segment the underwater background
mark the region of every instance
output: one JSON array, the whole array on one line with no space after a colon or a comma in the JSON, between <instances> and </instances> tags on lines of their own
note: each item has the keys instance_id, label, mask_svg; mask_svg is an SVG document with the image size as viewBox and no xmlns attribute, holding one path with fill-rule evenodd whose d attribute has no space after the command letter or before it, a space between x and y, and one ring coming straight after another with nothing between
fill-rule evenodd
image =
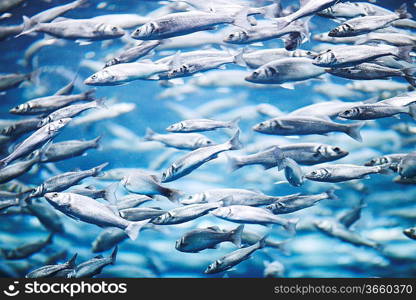
<instances>
[{"instance_id":1,"label":"underwater background","mask_svg":"<svg viewBox=\"0 0 416 300\"><path fill-rule=\"evenodd\" d=\"M27 173L16 179L19 184L35 188L47 178L60 172L89 169L105 162L109 163L102 176L83 179L82 184L103 188L115 181L106 179L105 173L118 168L138 168L152 170L159 173L188 151L165 147L162 143L143 140L147 127L159 133L165 133L168 126L181 120L201 117L222 120L231 120L238 117L243 149L220 154L218 158L208 162L188 175L165 185L191 194L214 188L243 188L278 196L296 193L317 194L334 187L338 200L324 200L314 206L290 214L283 217L299 218L296 236L292 237L277 226L244 225L261 236L268 233L268 238L276 242L285 241L285 251L272 247L266 247L255 252L252 257L226 272L226 277L265 277L267 266L276 268L275 276L290 277L416 277L416 242L402 234L405 228L416 226L416 184L401 184L393 181L397 174L375 174L366 179L336 184L307 181L299 188L286 183L274 184L284 179L284 174L275 168L265 170L260 166L248 166L232 172L227 157L256 150L260 146L280 145L301 142L318 142L338 146L349 151L349 155L332 163L363 164L377 156L394 153L408 153L414 151L416 143L414 136L407 136L394 129L400 123L416 125L409 115L401 115L401 119L387 118L367 122L362 131L363 143L358 142L341 133L301 136L297 138L259 134L251 130L252 126L270 118L258 112L257 105L264 103L271 104L286 113L313 103L332 100L361 101L376 97L388 98L409 90L409 84L402 78L388 79L372 91L350 85L355 81L332 76L296 85L294 90L264 85L260 87L238 85L206 86L197 83L204 75L184 79L184 85L164 85L157 81L138 80L122 86L97 86L95 94L97 98L105 98L107 107L114 103L133 103L135 108L116 117L66 127L53 141L58 142L73 139L91 139L101 136L99 148L88 150L86 155L57 162L50 166L35 166ZM43 37L40 33L33 36L27 35L0 41L0 73L26 73L40 69L39 81L35 84L24 84L17 88L8 90L0 95L0 119L22 119L9 113L9 109L32 98L51 95L76 77L74 94L91 88L83 84L83 80L103 67L106 60L124 46L121 39L95 42L82 46L70 41L41 48L31 60L32 67L24 66L24 54L31 44ZM136 241L126 239L120 243L115 264L106 266L97 277L224 277L224 272L212 275L203 274L207 266L217 259L236 249L232 243L223 243L216 249L207 249L197 253L184 253L175 249L175 241L192 229L216 225L223 229L231 229L239 225L208 214L189 222L143 230ZM73 220L58 211L65 232L54 234L53 243L26 259L16 260L0 259L0 275L4 277L23 277L30 271L42 266L53 257L55 262L64 262L77 252L77 261L85 261L99 254L108 257L113 249L93 254L91 245L103 229L97 226ZM22 243L46 237L49 231L30 213L11 209L0 212L0 248L11 248ZM338 216L361 203L365 202L360 218L353 226L354 231L383 245L383 250L357 246L323 234L312 226L313 221ZM104 14L119 13L134 13L145 15L167 4L154 1L100 1L90 0L88 6L78 8L65 14L66 18L88 18ZM30 16L66 1L47 1L35 0L12 10L12 17L0 21L1 26L20 24L23 15ZM310 26L312 34L328 31L338 24L328 19L314 15ZM163 49L163 45L161 50L156 49L153 60L182 51L186 52L203 48L221 48L220 44L204 45L192 48ZM233 130L226 129L203 133L217 143L223 143L231 137ZM416 14L413 1L380 1L375 4L393 10L407 2L409 13ZM168 210L176 206L165 198L142 205ZM284 45L280 39L273 39L256 48L279 48ZM323 44L312 39L299 47L308 50ZM213 70L205 73L233 70L248 71L243 67L231 64L224 70ZM217 31L231 29L232 25L220 25ZM297 1L282 1L283 5L297 4ZM238 45L226 45L232 49L243 48ZM0 189L10 189L3 184ZM127 194L121 188L119 194ZM398 85L391 87L392 81ZM90 112L84 112L81 118Z\"/></svg>"}]
</instances>

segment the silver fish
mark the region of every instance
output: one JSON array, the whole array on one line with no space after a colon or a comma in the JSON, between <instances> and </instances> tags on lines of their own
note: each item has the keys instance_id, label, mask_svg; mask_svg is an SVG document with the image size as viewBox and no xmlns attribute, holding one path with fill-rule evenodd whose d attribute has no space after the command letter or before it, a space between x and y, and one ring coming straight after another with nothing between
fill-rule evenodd
<instances>
[{"instance_id":1,"label":"silver fish","mask_svg":"<svg viewBox=\"0 0 416 300\"><path fill-rule=\"evenodd\" d=\"M9 181L22 175L29 171L33 166L34 165L40 161L40 152L35 150L27 160L22 161L12 164L9 165L0 170L0 183L4 183Z\"/></svg>"},{"instance_id":2,"label":"silver fish","mask_svg":"<svg viewBox=\"0 0 416 300\"><path fill-rule=\"evenodd\" d=\"M56 95L38 98L30 100L11 109L10 108L10 113L22 115L30 115L51 112L77 101L90 101L95 99L94 96L95 90L93 89L80 94L72 95Z\"/></svg>"},{"instance_id":3,"label":"silver fish","mask_svg":"<svg viewBox=\"0 0 416 300\"><path fill-rule=\"evenodd\" d=\"M113 251L111 255L108 257L103 257L100 255L93 258L78 265L74 268L74 274L70 277L77 278L87 278L92 277L101 273L102 269L106 266L111 264L113 265L115 264L118 251L118 247L116 246Z\"/></svg>"},{"instance_id":4,"label":"silver fish","mask_svg":"<svg viewBox=\"0 0 416 300\"><path fill-rule=\"evenodd\" d=\"M338 200L338 197L334 194L334 190L329 190L323 193L312 195L301 195L292 198L279 200L272 204L265 207L267 209L271 210L275 214L282 214L291 213L303 209L316 205L319 202L327 199Z\"/></svg>"},{"instance_id":5,"label":"silver fish","mask_svg":"<svg viewBox=\"0 0 416 300\"><path fill-rule=\"evenodd\" d=\"M339 113L338 116L345 119L356 120L369 120L388 117L394 116L400 114L406 114L410 115L414 119L416 119L416 108L414 105L404 106L395 106L384 104L375 103L373 104L359 105L351 107L344 111Z\"/></svg>"},{"instance_id":6,"label":"silver fish","mask_svg":"<svg viewBox=\"0 0 416 300\"><path fill-rule=\"evenodd\" d=\"M274 215L271 211L264 208L250 206L240 205L229 205L231 206L220 207L210 212L214 216L230 221L239 223L254 224L261 224L265 225L270 224L277 224L283 226L289 233L294 234L296 233L296 225L299 219L285 219L281 217Z\"/></svg>"},{"instance_id":7,"label":"silver fish","mask_svg":"<svg viewBox=\"0 0 416 300\"><path fill-rule=\"evenodd\" d=\"M285 58L296 57L306 57L313 58L317 54L312 51L297 49L299 50L289 51L284 48L279 48L275 49L265 49L248 52L243 52L243 59L246 64L251 68L257 68L270 62L276 60Z\"/></svg>"},{"instance_id":8,"label":"silver fish","mask_svg":"<svg viewBox=\"0 0 416 300\"><path fill-rule=\"evenodd\" d=\"M129 208L121 210L120 211L120 215L121 217L130 221L138 221L155 218L166 213L167 211L161 209L161 208L157 207L153 208L154 207L141 207L137 208Z\"/></svg>"},{"instance_id":9,"label":"silver fish","mask_svg":"<svg viewBox=\"0 0 416 300\"><path fill-rule=\"evenodd\" d=\"M10 260L21 259L26 258L38 252L42 249L48 245L52 243L53 236L52 232L46 239L39 240L34 242L24 244L15 248L11 249L6 249L4 248L0 249L0 251L5 258Z\"/></svg>"},{"instance_id":10,"label":"silver fish","mask_svg":"<svg viewBox=\"0 0 416 300\"><path fill-rule=\"evenodd\" d=\"M131 38L143 40L158 40L191 33L199 31L212 29L216 25L228 23L233 24L240 27L247 28L251 26L247 19L248 8L244 8L236 13L224 11L216 12L189 11L170 14L157 18L137 28L131 35Z\"/></svg>"},{"instance_id":11,"label":"silver fish","mask_svg":"<svg viewBox=\"0 0 416 300\"><path fill-rule=\"evenodd\" d=\"M244 225L241 225L230 231L222 231L219 227L215 226L210 227L201 229L196 229L188 232L175 242L175 248L182 252L187 252L196 253L205 249L210 248L217 248L219 243L229 241L233 243L240 248L241 244L242 233L244 229Z\"/></svg>"},{"instance_id":12,"label":"silver fish","mask_svg":"<svg viewBox=\"0 0 416 300\"><path fill-rule=\"evenodd\" d=\"M157 41L144 41L140 42L135 46L122 51L120 54L106 62L105 67L108 67L116 64L133 62L149 53L154 49L161 44L161 41L155 40Z\"/></svg>"},{"instance_id":13,"label":"silver fish","mask_svg":"<svg viewBox=\"0 0 416 300\"><path fill-rule=\"evenodd\" d=\"M193 133L180 133L164 134L160 134L155 132L149 128L147 128L145 137L144 138L145 140L154 141L159 141L167 146L185 150L194 150L203 147L210 146L216 144L212 140L201 134Z\"/></svg>"},{"instance_id":14,"label":"silver fish","mask_svg":"<svg viewBox=\"0 0 416 300\"><path fill-rule=\"evenodd\" d=\"M184 223L197 218L206 214L210 211L217 208L222 206L224 204L220 201L215 202L200 204L193 204L175 208L151 220L151 223L158 225L167 225Z\"/></svg>"},{"instance_id":15,"label":"silver fish","mask_svg":"<svg viewBox=\"0 0 416 300\"><path fill-rule=\"evenodd\" d=\"M53 265L49 265L43 266L32 271L28 273L25 277L28 278L47 278L52 277L58 272L67 269L72 269L75 267L76 263L77 254L75 254L71 259L66 262L62 264Z\"/></svg>"},{"instance_id":16,"label":"silver fish","mask_svg":"<svg viewBox=\"0 0 416 300\"><path fill-rule=\"evenodd\" d=\"M169 182L177 179L189 174L193 171L201 166L205 163L213 159L217 158L219 153L226 151L235 150L239 149L241 147L239 139L240 130L238 129L232 138L228 141L222 144L200 148L192 151L177 160L166 170L162 174L161 182Z\"/></svg>"},{"instance_id":17,"label":"silver fish","mask_svg":"<svg viewBox=\"0 0 416 300\"><path fill-rule=\"evenodd\" d=\"M405 178L409 178L416 177L416 152L412 152L407 155L401 159L397 166L399 174L403 177Z\"/></svg>"},{"instance_id":18,"label":"silver fish","mask_svg":"<svg viewBox=\"0 0 416 300\"><path fill-rule=\"evenodd\" d=\"M27 0L2 0L0 4L0 13L6 12L10 10L23 4Z\"/></svg>"},{"instance_id":19,"label":"silver fish","mask_svg":"<svg viewBox=\"0 0 416 300\"><path fill-rule=\"evenodd\" d=\"M54 192L52 193L45 193L45 197L51 205L68 216L87 223L94 224L101 227L117 227L124 230L129 237L134 241L137 237L142 227L150 221L146 220L137 222L132 222L124 219L116 215L110 207L91 198L73 193L60 193Z\"/></svg>"},{"instance_id":20,"label":"silver fish","mask_svg":"<svg viewBox=\"0 0 416 300\"><path fill-rule=\"evenodd\" d=\"M104 229L96 238L92 244L92 252L96 253L97 252L102 252L110 249L114 247L129 237L128 236L122 229L115 227L111 227Z\"/></svg>"},{"instance_id":21,"label":"silver fish","mask_svg":"<svg viewBox=\"0 0 416 300\"><path fill-rule=\"evenodd\" d=\"M326 182L340 182L358 179L365 178L370 174L376 174L385 173L386 168L388 168L389 164L385 165L375 166L362 166L347 164L339 164L335 165L330 165L316 169L304 175L306 178L313 181Z\"/></svg>"},{"instance_id":22,"label":"silver fish","mask_svg":"<svg viewBox=\"0 0 416 300\"><path fill-rule=\"evenodd\" d=\"M25 74L15 73L0 75L0 91L5 91L14 88L18 87L20 84L26 81L34 82L35 83L38 79L39 72L40 71L36 70L35 71Z\"/></svg>"},{"instance_id":23,"label":"silver fish","mask_svg":"<svg viewBox=\"0 0 416 300\"><path fill-rule=\"evenodd\" d=\"M249 259L251 254L257 250L263 248L265 245L265 237L253 245L243 248L234 251L228 254L217 260L208 266L204 273L207 274L212 274L222 272L232 268L234 266L247 259Z\"/></svg>"},{"instance_id":24,"label":"silver fish","mask_svg":"<svg viewBox=\"0 0 416 300\"><path fill-rule=\"evenodd\" d=\"M51 232L64 233L64 226L60 217L54 208L49 205L46 201L31 201L27 202L25 207L32 215L36 217L41 224L49 231Z\"/></svg>"},{"instance_id":25,"label":"silver fish","mask_svg":"<svg viewBox=\"0 0 416 300\"><path fill-rule=\"evenodd\" d=\"M362 141L360 130L365 123L346 124L342 124L314 117L298 116L286 116L272 119L260 123L254 126L253 130L264 134L287 135L323 134L326 134L330 132L342 132L348 135L358 141Z\"/></svg>"},{"instance_id":26,"label":"silver fish","mask_svg":"<svg viewBox=\"0 0 416 300\"><path fill-rule=\"evenodd\" d=\"M17 121L16 121L10 125L2 129L0 132L1 135L9 136L15 138L17 138L22 135L26 133L32 132L40 127L40 120L37 118L31 118L29 119L25 119Z\"/></svg>"},{"instance_id":27,"label":"silver fish","mask_svg":"<svg viewBox=\"0 0 416 300\"><path fill-rule=\"evenodd\" d=\"M41 152L41 162L54 162L63 160L84 154L86 150L95 148L96 150L99 146L99 142L101 138L100 136L94 139L85 141L81 140L70 140L62 142L50 144Z\"/></svg>"},{"instance_id":28,"label":"silver fish","mask_svg":"<svg viewBox=\"0 0 416 300\"><path fill-rule=\"evenodd\" d=\"M0 160L0 166L4 167L12 161L24 156L37 149L55 137L60 131L64 127L72 120L68 118L66 119L62 119L48 124L40 128L18 145L16 147L13 152L6 157Z\"/></svg>"},{"instance_id":29,"label":"silver fish","mask_svg":"<svg viewBox=\"0 0 416 300\"><path fill-rule=\"evenodd\" d=\"M147 195L149 196L154 195L162 195L166 197L173 202L177 202L182 196L182 192L178 190L166 187L160 184L159 178L155 175L140 171L132 172L123 178L120 183L129 191L135 193Z\"/></svg>"}]
</instances>

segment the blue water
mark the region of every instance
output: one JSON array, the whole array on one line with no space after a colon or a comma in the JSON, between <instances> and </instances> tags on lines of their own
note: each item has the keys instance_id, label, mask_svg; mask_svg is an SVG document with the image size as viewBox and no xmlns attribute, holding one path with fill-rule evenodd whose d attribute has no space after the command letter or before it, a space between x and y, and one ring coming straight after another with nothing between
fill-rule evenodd
<instances>
[{"instance_id":1,"label":"blue water","mask_svg":"<svg viewBox=\"0 0 416 300\"><path fill-rule=\"evenodd\" d=\"M416 213L409 217L390 216L393 209L406 209L410 212L416 212L416 187L412 185L400 185L392 181L397 174L384 175L371 175L371 179L357 181L366 187L367 193L357 191L346 185L338 184L336 193L340 200L325 200L313 207L285 216L300 218L298 234L287 242L288 254L270 247L259 250L250 258L226 273L230 277L264 277L265 263L277 261L284 265L284 277L415 277L416 242L403 235L402 230L415 225ZM185 118L170 108L172 103L181 105L192 111L213 100L235 98L239 103L206 117L220 118L229 112L262 103L269 103L286 112L320 101L334 100L313 88L328 82L344 85L352 81L332 76L325 80L316 80L296 86L295 90L276 88L257 89L246 87L229 88L197 87L197 92L185 95L179 100L172 97L161 99L157 96L167 89L155 81L138 80L122 86L97 87L96 97L137 104L136 109L116 118L64 129L53 141L57 142L72 139L90 139L102 135L100 150L88 150L87 155L58 162L53 165L62 172L91 168L104 162L110 162L105 171L117 168L150 168L167 151L173 151L154 171L161 172L187 151L174 151L156 144L153 150L135 149L134 141L117 135L114 131L122 127L134 134L144 144L150 144L141 140L148 126L158 133L165 133L165 128ZM231 243L222 243L218 249L210 249L197 253L183 253L175 250L175 241L190 230L214 225L228 229L235 228L236 224L207 215L193 221L178 225L161 226L160 230L144 230L136 241L125 240L120 245L116 264L105 267L99 277L223 277L224 273L206 275L202 273L211 262L236 249ZM32 98L50 95L69 82L78 73L75 93L88 90L81 82L96 71L81 65L86 58L103 64L106 57L124 47L121 39L108 42L95 42L91 45L81 46L69 40L64 45L43 47L34 57L34 64L42 70L38 85L25 84L0 95L0 119L19 119L8 113L9 109ZM389 118L368 122L362 132L364 143L359 143L340 133L333 133L328 136L314 136L289 139L279 136L268 136L253 132L250 127L268 118L255 113L251 114L244 112L240 124L243 145L264 144L284 144L308 141L337 145L349 151L350 155L334 163L347 163L362 164L377 155L414 151L414 144L402 145L404 138L390 127L403 122L415 125L408 115L402 115L401 119ZM287 184L273 184L283 178L276 168L265 171L257 166L249 166L231 173L225 155L221 154L217 160L210 161L192 173L166 185L191 194L213 188L245 188L263 192L269 195L285 195L293 193L313 194L325 191L334 185L308 181L301 187L293 187ZM27 259L14 261L0 260L3 269L12 268L20 278L31 270L42 266L46 258L59 251L66 251L68 258L78 252L78 263L92 258L91 244L102 229L93 225L75 221L59 213L66 233L54 235L54 243ZM363 197L366 204L361 217L352 227L355 231L382 244L384 252L353 245L322 234L310 225L313 220L338 216L359 203ZM44 237L48 233L36 218L27 214L7 215L0 216L0 248L8 248ZM161 6L156 1L108 1L105 8L97 10L98 1L90 0L91 5L65 14L67 18L87 18L103 14L118 13L137 13L143 16ZM0 73L31 72L19 63L26 49L43 34L1 40ZM29 16L66 1L39 1L12 10L12 18L1 21L0 25L19 24L23 15ZM33 169L17 179L28 186L36 186L54 174L42 167ZM246 225L260 235L269 232L269 239L282 241L290 238L281 228L256 225ZM312 33L325 32L337 25L334 21L314 16ZM233 132L225 130L205 133L218 143L226 141ZM165 199L143 206L159 206L167 210L176 206ZM104 187L111 183L98 178L82 181L97 187ZM402 1L377 1L378 5L394 10ZM342 101L363 101L378 94L361 92L361 96ZM282 47L283 43L279 40L264 42L264 48ZM303 49L311 49L320 43L312 40L300 46ZM176 52L157 52L153 60ZM226 70L245 68L229 65ZM406 84L404 80L396 78L392 80ZM101 253L108 257L112 250ZM283 1L284 7L293 1ZM3 271L0 275L11 276ZM416 13L412 5L410 12Z\"/></svg>"}]
</instances>

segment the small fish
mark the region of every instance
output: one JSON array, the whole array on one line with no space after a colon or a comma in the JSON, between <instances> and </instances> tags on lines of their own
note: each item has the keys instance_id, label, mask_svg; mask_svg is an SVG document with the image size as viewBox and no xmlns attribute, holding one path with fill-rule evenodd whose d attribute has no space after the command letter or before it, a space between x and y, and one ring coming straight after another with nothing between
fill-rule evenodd
<instances>
[{"instance_id":1,"label":"small fish","mask_svg":"<svg viewBox=\"0 0 416 300\"><path fill-rule=\"evenodd\" d=\"M143 226L150 221L146 220L137 222L133 222L126 220L115 214L113 210L108 206L93 199L88 197L71 193L60 193L54 192L52 193L47 193L44 195L46 199L51 205L71 218L102 227L117 227L124 230L129 237L133 240L137 239L139 233Z\"/></svg>"},{"instance_id":2,"label":"small fish","mask_svg":"<svg viewBox=\"0 0 416 300\"><path fill-rule=\"evenodd\" d=\"M139 206L142 204L152 200L154 199L150 197L145 195L134 194L130 194L120 198L117 201L117 206L118 210L120 210L132 208Z\"/></svg>"},{"instance_id":3,"label":"small fish","mask_svg":"<svg viewBox=\"0 0 416 300\"><path fill-rule=\"evenodd\" d=\"M69 269L73 269L75 266L75 262L77 257L76 253L71 259L66 262L62 264L52 265L47 265L34 270L28 273L25 277L28 278L45 278L54 277L55 274L63 270Z\"/></svg>"},{"instance_id":4,"label":"small fish","mask_svg":"<svg viewBox=\"0 0 416 300\"><path fill-rule=\"evenodd\" d=\"M194 150L203 147L210 146L216 144L212 140L201 134L193 133L180 133L164 134L160 134L155 132L149 128L147 128L145 137L144 138L145 140L161 142L167 146L172 147L179 149L186 150Z\"/></svg>"},{"instance_id":5,"label":"small fish","mask_svg":"<svg viewBox=\"0 0 416 300\"><path fill-rule=\"evenodd\" d=\"M72 95L56 95L44 97L33 99L17 106L8 111L13 114L24 115L31 115L35 114L48 113L54 111L70 104L77 101L89 101L94 100L94 96L95 90L93 89L80 94Z\"/></svg>"},{"instance_id":6,"label":"small fish","mask_svg":"<svg viewBox=\"0 0 416 300\"><path fill-rule=\"evenodd\" d=\"M222 231L219 227L215 226L210 227L201 229L196 229L186 233L186 234L176 241L175 246L176 249L182 252L187 252L196 253L205 249L209 248L213 249L217 248L219 243L229 241L240 248L241 244L242 233L244 229L244 225L241 225L230 231Z\"/></svg>"},{"instance_id":7,"label":"small fish","mask_svg":"<svg viewBox=\"0 0 416 300\"><path fill-rule=\"evenodd\" d=\"M98 252L102 252L110 249L114 247L120 243L128 238L128 236L125 232L125 231L119 228L115 227L111 227L104 229L96 238L92 244L92 252L96 253Z\"/></svg>"},{"instance_id":8,"label":"small fish","mask_svg":"<svg viewBox=\"0 0 416 300\"><path fill-rule=\"evenodd\" d=\"M13 249L0 249L0 251L5 258L10 260L23 259L28 257L38 252L48 245L52 243L53 234L49 234L49 235L46 239L40 240L33 242L24 244Z\"/></svg>"},{"instance_id":9,"label":"small fish","mask_svg":"<svg viewBox=\"0 0 416 300\"><path fill-rule=\"evenodd\" d=\"M338 200L338 198L335 194L333 188L323 193L312 195L299 195L291 198L279 200L272 204L265 207L267 209L271 210L275 214L282 214L291 213L303 209L316 205L319 202L327 199Z\"/></svg>"},{"instance_id":10,"label":"small fish","mask_svg":"<svg viewBox=\"0 0 416 300\"><path fill-rule=\"evenodd\" d=\"M34 216L35 216L44 227L51 232L64 233L64 226L60 217L57 213L56 210L44 201L28 201L25 206L26 209Z\"/></svg>"},{"instance_id":11,"label":"small fish","mask_svg":"<svg viewBox=\"0 0 416 300\"><path fill-rule=\"evenodd\" d=\"M175 161L169 168L162 173L162 182L169 182L180 178L187 175L207 162L218 157L218 154L225 151L236 150L241 147L239 139L240 130L238 129L230 140L222 144L215 145L201 148L194 150Z\"/></svg>"},{"instance_id":12,"label":"small fish","mask_svg":"<svg viewBox=\"0 0 416 300\"><path fill-rule=\"evenodd\" d=\"M271 211L264 208L241 205L229 205L231 206L220 207L210 212L213 215L220 218L234 222L240 223L255 224L261 224L265 225L270 224L277 224L282 226L291 234L296 234L296 225L299 219L285 219L278 216L274 215ZM224 205L227 205L226 200Z\"/></svg>"},{"instance_id":13,"label":"small fish","mask_svg":"<svg viewBox=\"0 0 416 300\"><path fill-rule=\"evenodd\" d=\"M341 124L315 117L297 116L286 116L272 119L259 123L252 128L253 130L264 134L287 135L296 135L319 134L326 134L330 132L342 132L348 135L358 141L362 141L360 130L365 123L345 124Z\"/></svg>"},{"instance_id":14,"label":"small fish","mask_svg":"<svg viewBox=\"0 0 416 300\"><path fill-rule=\"evenodd\" d=\"M81 140L69 140L61 142L49 144L42 152L41 150L41 155L40 162L53 162L60 161L77 156L83 155L88 149L96 149L99 147L99 143L101 138L101 135L93 139L85 141Z\"/></svg>"},{"instance_id":15,"label":"small fish","mask_svg":"<svg viewBox=\"0 0 416 300\"><path fill-rule=\"evenodd\" d=\"M389 164L391 169L396 172L398 163L408 154L406 153L396 153L394 154L385 155L377 157L376 157L372 159L364 164L366 166L377 166L382 165Z\"/></svg>"},{"instance_id":16,"label":"small fish","mask_svg":"<svg viewBox=\"0 0 416 300\"><path fill-rule=\"evenodd\" d=\"M74 268L74 273L73 278L88 278L92 277L101 273L103 268L108 265L114 265L116 261L116 257L118 252L118 247L116 246L113 251L111 255L108 257L103 257L100 255L93 258L78 265Z\"/></svg>"},{"instance_id":17,"label":"small fish","mask_svg":"<svg viewBox=\"0 0 416 300\"><path fill-rule=\"evenodd\" d=\"M9 154L8 156L0 160L0 167L4 167L12 161L24 156L37 149L46 143L54 138L71 120L69 117L65 119L61 119L57 121L48 124L42 127L36 131L22 142L15 147L14 151Z\"/></svg>"},{"instance_id":18,"label":"small fish","mask_svg":"<svg viewBox=\"0 0 416 300\"><path fill-rule=\"evenodd\" d=\"M328 166L316 169L306 174L305 173L305 177L310 180L322 182L340 182L364 178L368 178L368 174L383 174L390 165L372 166L370 167L366 166L362 166L347 164L338 164L336 165L328 165Z\"/></svg>"},{"instance_id":19,"label":"small fish","mask_svg":"<svg viewBox=\"0 0 416 300\"><path fill-rule=\"evenodd\" d=\"M395 116L399 114L406 114L410 115L414 119L416 119L416 108L414 105L404 106L393 106L386 104L373 103L375 104L370 104L354 106L344 111L339 113L338 116L345 119L354 120L370 120L388 117Z\"/></svg>"},{"instance_id":20,"label":"small fish","mask_svg":"<svg viewBox=\"0 0 416 300\"><path fill-rule=\"evenodd\" d=\"M300 166L293 159L285 157L283 157L281 165L284 169L284 171L285 177L289 184L293 186L298 187L302 186L304 181L304 175L302 170Z\"/></svg>"},{"instance_id":21,"label":"small fish","mask_svg":"<svg viewBox=\"0 0 416 300\"><path fill-rule=\"evenodd\" d=\"M135 46L127 49L121 52L120 54L113 58L107 61L104 68L114 65L122 63L129 63L135 61L144 56L145 56L162 43L162 42L157 40L155 41L144 41L140 42Z\"/></svg>"},{"instance_id":22,"label":"small fish","mask_svg":"<svg viewBox=\"0 0 416 300\"><path fill-rule=\"evenodd\" d=\"M33 191L30 195L31 198L44 196L47 193L55 192L59 192L63 191L76 184L82 180L88 177L93 176L93 177L97 176L101 173L102 169L106 167L109 163L104 163L98 166L87 170L70 172L61 173L49 178L36 188Z\"/></svg>"},{"instance_id":23,"label":"small fish","mask_svg":"<svg viewBox=\"0 0 416 300\"><path fill-rule=\"evenodd\" d=\"M23 4L27 0L2 0L0 4L0 13L6 12L10 10Z\"/></svg>"},{"instance_id":24,"label":"small fish","mask_svg":"<svg viewBox=\"0 0 416 300\"><path fill-rule=\"evenodd\" d=\"M41 155L39 151L34 151L27 160L17 162L9 165L0 170L0 184L3 183L7 182L24 174L28 172L34 165L40 161L40 155Z\"/></svg>"},{"instance_id":25,"label":"small fish","mask_svg":"<svg viewBox=\"0 0 416 300\"><path fill-rule=\"evenodd\" d=\"M23 82L28 81L34 83L38 82L39 71L37 70L27 74L14 73L10 74L0 75L0 91L4 91L15 88L21 85Z\"/></svg>"},{"instance_id":26,"label":"small fish","mask_svg":"<svg viewBox=\"0 0 416 300\"><path fill-rule=\"evenodd\" d=\"M160 184L160 180L156 175L150 174L146 172L140 171L132 172L123 178L120 183L129 191L135 193L147 195L149 196L154 195L162 195L166 197L173 202L177 202L182 197L182 193L178 190L166 187Z\"/></svg>"},{"instance_id":27,"label":"small fish","mask_svg":"<svg viewBox=\"0 0 416 300\"><path fill-rule=\"evenodd\" d=\"M234 266L245 260L249 259L252 253L259 249L262 249L265 245L265 237L256 243L250 246L236 250L228 254L217 260L208 266L204 273L207 274L212 274L222 272L230 269Z\"/></svg>"},{"instance_id":28,"label":"small fish","mask_svg":"<svg viewBox=\"0 0 416 300\"><path fill-rule=\"evenodd\" d=\"M275 49L264 49L247 52L247 51L244 52L242 57L245 63L251 68L255 69L272 61L280 59L298 57L305 57L312 58L318 54L311 51L298 49L293 51L289 51L284 48L279 48Z\"/></svg>"},{"instance_id":29,"label":"small fish","mask_svg":"<svg viewBox=\"0 0 416 300\"><path fill-rule=\"evenodd\" d=\"M237 12L229 12L225 11L213 12L191 11L168 14L158 18L153 19L152 21L145 24L136 29L131 35L131 38L143 40L157 40L164 39L200 31L213 29L216 25L228 23L229 24L233 24L240 27L247 28L251 26L247 19L248 8L244 8Z\"/></svg>"},{"instance_id":30,"label":"small fish","mask_svg":"<svg viewBox=\"0 0 416 300\"><path fill-rule=\"evenodd\" d=\"M237 118L230 121L220 121L208 119L194 119L186 120L173 124L166 128L167 131L172 132L179 132L184 133L197 132L210 131L215 130L221 128L236 128L241 118Z\"/></svg>"},{"instance_id":31,"label":"small fish","mask_svg":"<svg viewBox=\"0 0 416 300\"><path fill-rule=\"evenodd\" d=\"M167 225L184 223L202 216L215 209L222 206L224 204L220 201L216 202L200 204L193 204L175 208L151 220L151 223L158 225Z\"/></svg>"},{"instance_id":32,"label":"small fish","mask_svg":"<svg viewBox=\"0 0 416 300\"><path fill-rule=\"evenodd\" d=\"M16 121L12 124L2 129L0 132L1 135L9 136L15 138L17 138L22 135L26 133L28 133L40 128L40 119L36 118L27 118L29 119L25 119L17 121Z\"/></svg>"},{"instance_id":33,"label":"small fish","mask_svg":"<svg viewBox=\"0 0 416 300\"><path fill-rule=\"evenodd\" d=\"M337 27L331 30L328 35L332 37L337 37L354 36L363 34L367 33L390 26L392 22L397 20L402 19L412 18L412 15L407 12L407 6L405 2L396 12L384 15L378 16L367 16L357 17L349 20L343 23Z\"/></svg>"},{"instance_id":34,"label":"small fish","mask_svg":"<svg viewBox=\"0 0 416 300\"><path fill-rule=\"evenodd\" d=\"M409 238L415 240L416 240L416 228L414 227L412 228L408 228L403 230L404 235L405 235Z\"/></svg>"},{"instance_id":35,"label":"small fish","mask_svg":"<svg viewBox=\"0 0 416 300\"><path fill-rule=\"evenodd\" d=\"M137 208L130 208L124 209L119 211L121 217L130 221L140 221L148 219L152 219L164 214L168 212L158 207L152 208L154 207L141 207Z\"/></svg>"}]
</instances>

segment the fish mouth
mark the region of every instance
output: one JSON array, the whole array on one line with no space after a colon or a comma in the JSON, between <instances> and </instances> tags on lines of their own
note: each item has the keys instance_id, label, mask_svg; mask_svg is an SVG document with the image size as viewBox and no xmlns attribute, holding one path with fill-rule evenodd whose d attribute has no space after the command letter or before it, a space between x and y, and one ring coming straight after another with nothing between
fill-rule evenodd
<instances>
[{"instance_id":1,"label":"fish mouth","mask_svg":"<svg viewBox=\"0 0 416 300\"><path fill-rule=\"evenodd\" d=\"M86 85L93 85L95 84L94 80L90 77L86 78L88 79L85 79L83 83Z\"/></svg>"}]
</instances>

